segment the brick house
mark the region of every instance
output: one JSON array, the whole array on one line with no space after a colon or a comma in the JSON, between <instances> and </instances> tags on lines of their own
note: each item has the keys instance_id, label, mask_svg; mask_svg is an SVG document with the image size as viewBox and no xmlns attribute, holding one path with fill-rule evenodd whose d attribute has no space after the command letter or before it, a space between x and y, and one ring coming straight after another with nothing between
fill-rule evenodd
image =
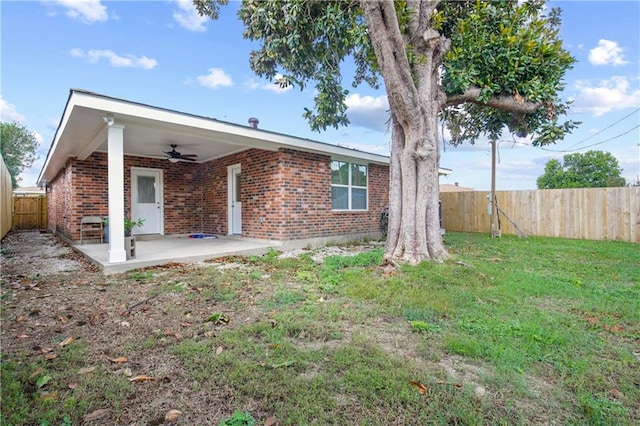
<instances>
[{"instance_id":1,"label":"brick house","mask_svg":"<svg viewBox=\"0 0 640 426\"><path fill-rule=\"evenodd\" d=\"M134 230L135 234L156 235L181 235L198 232L282 241L303 240L310 243L336 237L355 239L378 234L380 213L387 205L389 186L388 157L258 129L256 119L244 126L105 96L82 90L72 89L38 181L46 186L48 197L48 229L71 242L79 239L80 220L84 216L102 216L110 218L109 263L124 262L124 216L134 219L144 218L144 225ZM172 150L186 157L171 155Z\"/></svg>"}]
</instances>

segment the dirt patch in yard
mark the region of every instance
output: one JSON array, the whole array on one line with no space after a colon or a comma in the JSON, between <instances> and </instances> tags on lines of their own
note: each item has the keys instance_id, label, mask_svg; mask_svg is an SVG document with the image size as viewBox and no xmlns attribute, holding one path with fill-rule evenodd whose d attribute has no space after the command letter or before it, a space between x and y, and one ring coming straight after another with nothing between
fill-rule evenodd
<instances>
[{"instance_id":1,"label":"dirt patch in yard","mask_svg":"<svg viewBox=\"0 0 640 426\"><path fill-rule=\"evenodd\" d=\"M180 293L158 290L161 286L172 285L179 287L185 265L174 264L154 269L154 279L144 281L135 278L148 276L143 272L105 276L72 249L44 232L10 233L2 242L2 327L0 333L3 359L35 364L44 359L53 360L71 356L70 347L77 346L84 357L84 366L74 365L67 377L70 386L86 373L97 378L101 375L114 375L129 379L139 376L154 376L153 386L144 386L142 380L133 390L124 390L116 418L111 407L100 407L100 400L94 408L111 410L93 424L160 424L167 412L179 405L183 413L180 424L214 424L232 411L228 395L199 392L181 362L162 348L183 340L211 336L216 333L216 325L198 326L211 311L231 311L223 304L186 298L189 288ZM123 353L135 354L122 363ZM249 317L238 322L255 320ZM64 345L68 338L73 342Z\"/></svg>"},{"instance_id":2,"label":"dirt patch in yard","mask_svg":"<svg viewBox=\"0 0 640 426\"><path fill-rule=\"evenodd\" d=\"M9 233L2 243L2 269L1 276L2 326L0 332L2 360L35 365L57 365L56 386L77 392L90 391L81 384L92 377L92 392L100 391L101 377L122 378L120 387L114 387L111 378L103 392L117 395L118 406L105 406L100 393L96 393L93 403L84 408L85 422L95 424L155 425L166 423L165 417L171 409L181 410L179 425L216 424L234 411L234 396L229 389L203 386L203 381L216 381L215 377L194 377L193 371L170 349L183 342L190 342L209 359L229 349L211 342L225 329L245 327L260 323L269 324L273 308L266 303L274 296L274 287L269 274L279 271L260 270L252 277L250 262L243 258L229 258L191 264L173 264L106 276L69 247L46 232ZM352 324L347 321L337 325L343 337L332 339L304 339L298 334L300 347L332 350L357 336L369 338L388 354L412 364L424 372L424 377L473 387L478 400L484 402L494 397L499 391L482 387L482 376L492 374L486 368L465 363L460 358L444 357L438 364L439 353L421 354L416 345L416 338L402 318L363 319L362 324ZM283 253L282 258L309 254L317 264L332 255L346 256L381 247L380 242ZM214 293L201 283L207 278L210 286L212 268L222 275L230 271L247 269L247 284L239 285L220 280ZM295 295L305 291L303 284L290 282L290 288L282 290L280 303L295 303ZM300 376L312 381L319 373L321 361L315 361ZM337 405L354 406L353 396L335 391ZM263 420L272 413L264 413L257 402L243 406ZM38 391L41 398L62 398L45 384ZM548 424L544 413L535 423ZM212 321L212 313L222 316Z\"/></svg>"},{"instance_id":3,"label":"dirt patch in yard","mask_svg":"<svg viewBox=\"0 0 640 426\"><path fill-rule=\"evenodd\" d=\"M69 347L76 346L84 358L83 365L72 365L66 378L71 387L87 374L98 380L101 375L118 376L129 379L139 376L154 376L153 385L136 384L134 391L124 390L116 415L112 407L102 407L99 401L85 413L90 416L96 409L108 410L95 420L94 424L161 424L169 410L179 407L182 412L180 424L215 424L233 411L233 396L223 389L218 392L204 391L178 358L162 349L186 340L212 338L219 332L220 326L205 320L213 312L223 312L233 318L231 326L237 327L265 319L263 311L252 307L260 296L250 285L241 297L246 306L239 312L236 303L190 296L202 291L192 279L184 279L185 274L194 270L216 268L221 271L247 268L242 259L223 259L191 264L173 264L126 273L106 276L82 256L50 234L41 232L12 232L2 240L2 326L0 332L3 359L36 364L47 358L50 362L70 355ZM314 261L321 263L326 256L356 254L373 246L369 244L365 246L330 247L312 252ZM294 257L311 251L300 250L282 254L282 257ZM126 362L121 362L124 353L130 354ZM47 392L45 386L41 393L46 398Z\"/></svg>"}]
</instances>

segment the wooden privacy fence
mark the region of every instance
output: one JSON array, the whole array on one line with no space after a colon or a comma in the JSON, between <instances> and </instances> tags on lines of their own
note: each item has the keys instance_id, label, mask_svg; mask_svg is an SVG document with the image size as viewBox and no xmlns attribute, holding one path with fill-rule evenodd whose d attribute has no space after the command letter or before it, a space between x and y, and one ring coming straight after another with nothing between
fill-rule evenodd
<instances>
[{"instance_id":1,"label":"wooden privacy fence","mask_svg":"<svg viewBox=\"0 0 640 426\"><path fill-rule=\"evenodd\" d=\"M4 237L11 229L12 223L12 186L11 177L7 167L1 154L0 155L0 239Z\"/></svg>"},{"instance_id":2,"label":"wooden privacy fence","mask_svg":"<svg viewBox=\"0 0 640 426\"><path fill-rule=\"evenodd\" d=\"M26 230L45 229L47 222L47 200L45 195L39 195L35 196L13 196L13 229L18 230Z\"/></svg>"},{"instance_id":3,"label":"wooden privacy fence","mask_svg":"<svg viewBox=\"0 0 640 426\"><path fill-rule=\"evenodd\" d=\"M640 187L623 187L619 188L593 188L519 191L496 191L498 205L527 235L546 236L576 239L609 240L640 242ZM466 192L444 192L440 194L442 204L443 226L446 230L465 232L490 232L490 210L487 205L489 192L468 191ZM500 213L501 230L505 234L517 234L515 227Z\"/></svg>"}]
</instances>

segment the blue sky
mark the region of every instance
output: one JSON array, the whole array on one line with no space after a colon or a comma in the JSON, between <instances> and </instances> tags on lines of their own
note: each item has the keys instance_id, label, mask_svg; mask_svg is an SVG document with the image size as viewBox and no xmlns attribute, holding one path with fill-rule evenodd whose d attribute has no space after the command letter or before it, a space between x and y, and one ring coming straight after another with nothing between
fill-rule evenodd
<instances>
[{"instance_id":1,"label":"blue sky","mask_svg":"<svg viewBox=\"0 0 640 426\"><path fill-rule=\"evenodd\" d=\"M92 0L4 1L0 2L1 26L1 67L0 118L4 121L18 121L37 133L41 142L38 162L22 175L22 186L34 185L59 122L70 88L79 88L115 97L246 125L249 117L258 117L263 129L384 154L388 154L390 135L385 126L388 105L384 91L362 86L350 89L348 113L352 123L349 127L319 133L311 131L302 116L303 108L313 106L313 89L280 91L273 83L256 77L249 67L249 52L258 45L242 38L242 24L235 18L239 3L232 2L223 9L219 21L202 20L194 13L190 1L110 1ZM583 123L571 136L545 150L528 146L529 140L505 135L500 143L497 171L497 189L535 189L535 179L543 173L545 163L552 158L560 159L567 153L596 149L610 152L618 159L625 178L636 180L640 175L640 1L553 1L550 6L561 6L563 22L560 33L566 47L579 61L567 75L563 99L575 100L569 117ZM490 188L490 146L485 139L472 146L444 147L440 166L452 169L454 174L440 181L481 190Z\"/></svg>"}]
</instances>

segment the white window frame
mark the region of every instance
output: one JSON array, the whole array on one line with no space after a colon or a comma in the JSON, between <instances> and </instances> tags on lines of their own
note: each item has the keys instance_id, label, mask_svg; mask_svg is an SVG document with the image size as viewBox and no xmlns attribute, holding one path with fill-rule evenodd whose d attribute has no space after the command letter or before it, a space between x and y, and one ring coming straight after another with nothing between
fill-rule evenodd
<instances>
[{"instance_id":1,"label":"white window frame","mask_svg":"<svg viewBox=\"0 0 640 426\"><path fill-rule=\"evenodd\" d=\"M347 188L348 207L345 209L337 209L333 208L333 196L331 196L332 210L333 211L365 212L369 210L369 168L368 164L364 164L352 161L340 159L341 158L333 158L331 161L331 174L333 171L333 163L336 162L347 163L349 172L348 177L348 185L338 184L334 184L330 175L331 187ZM366 168L366 186L360 186L352 185L352 165L363 166ZM354 209L352 206L352 189L364 189L366 192L366 206L362 209Z\"/></svg>"}]
</instances>

